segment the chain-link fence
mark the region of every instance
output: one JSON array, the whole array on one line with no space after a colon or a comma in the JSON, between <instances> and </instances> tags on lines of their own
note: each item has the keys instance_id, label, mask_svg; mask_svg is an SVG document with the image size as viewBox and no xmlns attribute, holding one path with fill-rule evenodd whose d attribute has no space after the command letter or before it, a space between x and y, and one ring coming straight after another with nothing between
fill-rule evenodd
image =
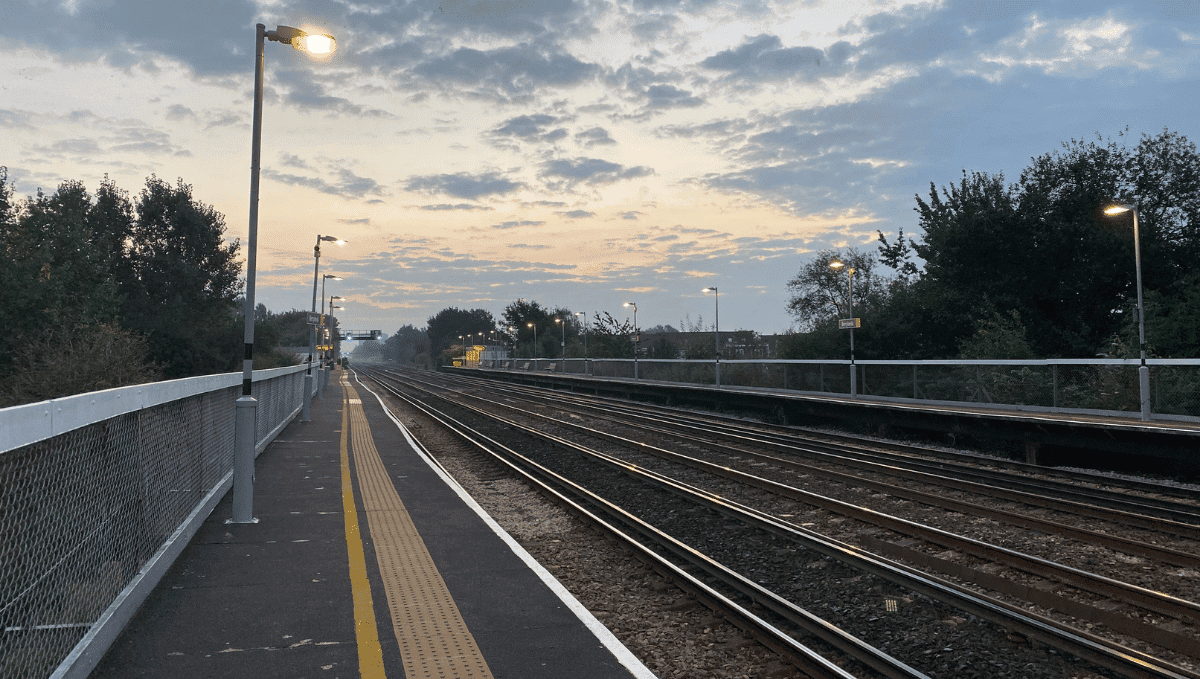
<instances>
[{"instance_id":1,"label":"chain-link fence","mask_svg":"<svg viewBox=\"0 0 1200 679\"><path fill-rule=\"evenodd\" d=\"M1140 414L1139 361L1112 359L1064 359L1033 361L858 361L852 373L849 361L722 360L720 384L725 387L749 387L844 395L851 393L851 374L855 375L858 396L870 398L967 403L1067 412L1078 411L1112 414ZM524 371L561 372L619 379L638 379L693 384L715 384L715 362L710 360L624 359L507 359L488 362L482 367ZM1151 413L1160 418L1200 418L1200 359L1149 359Z\"/></svg>"},{"instance_id":2,"label":"chain-link fence","mask_svg":"<svg viewBox=\"0 0 1200 679\"><path fill-rule=\"evenodd\" d=\"M234 456L235 403L241 392L240 372L115 389L0 410L0 677L17 679L65 676L81 654L103 652L88 646L98 636L114 637L122 624L106 624L120 607L136 609L135 592L148 592L229 486ZM304 366L256 371L253 394L257 401L257 451L262 449L302 408Z\"/></svg>"}]
</instances>

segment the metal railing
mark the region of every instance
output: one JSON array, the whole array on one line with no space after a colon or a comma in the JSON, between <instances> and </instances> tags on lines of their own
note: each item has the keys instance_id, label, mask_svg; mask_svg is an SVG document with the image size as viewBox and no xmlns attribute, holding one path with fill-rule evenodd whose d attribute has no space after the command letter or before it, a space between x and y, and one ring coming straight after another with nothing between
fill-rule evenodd
<instances>
[{"instance_id":1,"label":"metal railing","mask_svg":"<svg viewBox=\"0 0 1200 679\"><path fill-rule=\"evenodd\" d=\"M0 678L86 677L232 483L235 404L241 393L240 372L117 388L0 410ZM257 455L302 408L305 365L254 372Z\"/></svg>"},{"instance_id":2,"label":"metal railing","mask_svg":"<svg viewBox=\"0 0 1200 679\"><path fill-rule=\"evenodd\" d=\"M968 403L1006 409L1128 416L1141 414L1137 359L1053 359L1045 360L975 361L961 360L897 361L873 360L856 361L854 368L858 397L909 402ZM815 394L850 395L851 372L849 360L754 360L721 360L721 386L775 389ZM1200 359L1147 359L1150 375L1150 406L1154 419L1200 420ZM483 360L479 367L510 370L552 372L622 379L634 379L634 359L540 359ZM710 385L715 384L715 362L711 360L638 359L637 378L644 380Z\"/></svg>"}]
</instances>

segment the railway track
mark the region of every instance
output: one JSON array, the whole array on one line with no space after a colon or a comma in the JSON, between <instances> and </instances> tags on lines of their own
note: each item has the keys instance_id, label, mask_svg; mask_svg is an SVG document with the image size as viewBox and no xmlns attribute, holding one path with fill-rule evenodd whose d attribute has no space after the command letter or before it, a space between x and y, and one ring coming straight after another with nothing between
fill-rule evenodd
<instances>
[{"instance_id":1,"label":"railway track","mask_svg":"<svg viewBox=\"0 0 1200 679\"><path fill-rule=\"evenodd\" d=\"M916 602L927 600L989 621L998 631L997 647L1034 641L1070 653L1123 676L1197 676L1189 665L1196 648L1192 625L1200 608L1194 602L1071 568L814 493L774 480L786 475L846 484L907 502L935 503L936 496L865 478L869 475L896 477L927 485L942 477L970 492L988 475L960 461L918 459L913 450L855 449L854 473L812 466L814 456L821 465L849 465L848 442L797 441L795 432L742 421L555 393L548 399L533 390L427 374L409 375L401 381L403 391L421 390L420 401L436 400L489 435L532 437L582 459L593 469L615 470L622 480L610 483L609 494L621 496L620 486L653 485L657 499L639 511L622 510L673 534L692 536L676 540L712 557L733 544L764 545L773 561L796 562L801 554L822 556L802 567L842 569L845 581L868 578L867 592L850 598L904 608L912 616ZM1143 652L1012 604L1023 592L1036 607L1064 609L1078 618L1103 620L1109 628L1169 652L1164 654ZM1181 524L1171 529L1187 538L1188 504L1152 496L1153 503L1129 494L1145 492L1123 488L1110 499L1126 522L1137 522L1143 505L1173 516L1157 520ZM873 525L871 529L856 528L857 544L821 535L805 526L811 512L796 520L798 504ZM1037 586L999 586L1012 580L988 572L986 566L995 565L1069 585L1079 591L1068 596ZM758 605L775 597L774 606L796 606L795 583L777 582L766 592L731 593ZM1004 601L922 570L948 571L984 580L986 588L1009 595ZM1190 563L1191 553L1146 543L1156 558ZM1169 620L1173 628L1156 619L1147 622L1109 605L1114 601ZM954 551L956 560L923 552L907 540ZM722 556L724 567L743 573L766 570L751 561L735 568ZM1006 470L987 484L992 489L1016 482ZM725 533L739 536L721 546L706 538ZM696 516L699 507L722 518L706 523ZM825 613L840 607L827 602L805 607ZM881 632L868 624L855 631L862 638ZM539 462L551 470L563 455L550 455ZM984 562L984 569L962 564L964 555ZM730 576L704 571L728 588ZM950 474L946 467L964 467L970 474ZM469 391L485 390L487 399L471 398ZM1134 549L1138 540L1124 540L1119 548ZM381 383L399 379L375 372ZM956 513L968 508L960 501L952 501ZM1028 483L1018 492L1036 497ZM592 470L582 478L600 478L604 474ZM1075 532L1074 539L1090 539L1092 534ZM555 469L563 477L583 472ZM883 596L880 583L897 591ZM1095 516L1100 499L1087 504ZM1047 487L1069 485L1058 479ZM921 668L919 656L908 664ZM905 557L902 564L884 557ZM662 516L663 506L677 507ZM1012 676L1034 676L1023 670ZM669 447L656 443L671 438Z\"/></svg>"}]
</instances>

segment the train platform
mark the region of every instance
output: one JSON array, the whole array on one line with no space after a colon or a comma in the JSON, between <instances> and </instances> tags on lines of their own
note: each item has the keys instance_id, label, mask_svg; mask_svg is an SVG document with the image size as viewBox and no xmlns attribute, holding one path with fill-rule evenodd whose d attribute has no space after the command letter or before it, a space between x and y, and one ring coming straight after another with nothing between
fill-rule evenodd
<instances>
[{"instance_id":1,"label":"train platform","mask_svg":"<svg viewBox=\"0 0 1200 679\"><path fill-rule=\"evenodd\" d=\"M438 678L599 679L654 676L599 622L468 497L436 464L429 460L371 392L339 370L322 398L313 400L312 422L293 421L257 459L253 524L231 524L233 493L227 494L92 673L94 679L141 677Z\"/></svg>"}]
</instances>

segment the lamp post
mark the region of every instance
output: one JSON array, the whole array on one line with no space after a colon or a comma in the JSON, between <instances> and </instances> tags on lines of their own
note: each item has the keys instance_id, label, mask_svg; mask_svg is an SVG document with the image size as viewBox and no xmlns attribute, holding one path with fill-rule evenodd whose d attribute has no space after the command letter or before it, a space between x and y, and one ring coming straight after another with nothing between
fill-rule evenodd
<instances>
[{"instance_id":1,"label":"lamp post","mask_svg":"<svg viewBox=\"0 0 1200 679\"><path fill-rule=\"evenodd\" d=\"M320 327L323 332L326 326L325 321L325 280L343 280L341 277L330 274L324 274L321 280L321 306L319 319ZM321 378L318 382L317 387L317 396L322 398L325 385L325 379L326 375L322 372ZM325 370L325 350L322 350L319 356L321 360L319 368L320 372ZM327 339L323 333L322 338L322 346L325 346L325 340Z\"/></svg>"},{"instance_id":2,"label":"lamp post","mask_svg":"<svg viewBox=\"0 0 1200 679\"><path fill-rule=\"evenodd\" d=\"M251 166L246 279L244 310L245 315L242 393L236 404L233 512L231 523L256 523L257 519L253 517L253 485L256 417L257 401L252 396L256 257L260 171L263 90L264 49L266 40L290 44L298 50L314 54L331 54L337 46L334 37L327 35L311 35L296 28L279 26L273 31L267 31L264 24L256 24L255 72L252 131Z\"/></svg>"},{"instance_id":3,"label":"lamp post","mask_svg":"<svg viewBox=\"0 0 1200 679\"><path fill-rule=\"evenodd\" d=\"M637 304L633 302L624 302L623 307L633 307L634 342L634 376L635 380L639 379L638 358L638 343L640 339L636 322Z\"/></svg>"},{"instance_id":4,"label":"lamp post","mask_svg":"<svg viewBox=\"0 0 1200 679\"><path fill-rule=\"evenodd\" d=\"M559 317L555 317L555 323L562 325L562 339L561 343L563 366L564 372L566 367L565 362L566 358L565 341L565 335L566 323L565 318Z\"/></svg>"},{"instance_id":5,"label":"lamp post","mask_svg":"<svg viewBox=\"0 0 1200 679\"><path fill-rule=\"evenodd\" d=\"M1132 212L1133 218L1133 230L1135 250L1135 264L1137 295L1140 364L1139 369L1140 412L1142 421L1149 421L1151 412L1149 374L1148 367L1146 363L1146 351L1142 283L1138 213L1136 206L1128 204L1111 205L1103 211L1107 215L1115 215L1127 212Z\"/></svg>"},{"instance_id":6,"label":"lamp post","mask_svg":"<svg viewBox=\"0 0 1200 679\"><path fill-rule=\"evenodd\" d=\"M585 371L585 375L590 375L590 361L588 358L588 350L587 346L588 338L587 312L576 312L572 315L584 317L584 351Z\"/></svg>"},{"instance_id":7,"label":"lamp post","mask_svg":"<svg viewBox=\"0 0 1200 679\"><path fill-rule=\"evenodd\" d=\"M853 303L853 293L852 278L855 272L855 268L837 260L829 262L828 267L835 269L846 268L848 277L848 306L849 318L851 322L849 326L850 340L850 395L852 399L857 398L857 377L854 356L854 326Z\"/></svg>"},{"instance_id":8,"label":"lamp post","mask_svg":"<svg viewBox=\"0 0 1200 679\"><path fill-rule=\"evenodd\" d=\"M537 347L536 323L527 323L527 327L532 328L533 332L533 342L532 359L533 357L536 361Z\"/></svg>"},{"instance_id":9,"label":"lamp post","mask_svg":"<svg viewBox=\"0 0 1200 679\"><path fill-rule=\"evenodd\" d=\"M326 329L326 333L325 349L322 356L322 363L324 371L323 377L322 388L327 387L330 374L333 356L334 338L334 326L332 314L334 308L344 309L344 306L334 307L333 300L343 300L342 296L329 296L329 321ZM329 277L335 280L342 280L334 276Z\"/></svg>"},{"instance_id":10,"label":"lamp post","mask_svg":"<svg viewBox=\"0 0 1200 679\"><path fill-rule=\"evenodd\" d=\"M716 352L715 367L715 386L720 386L720 355L719 332L719 293L717 287L707 287L702 290L703 294L711 291L714 295L715 312L714 333L715 348Z\"/></svg>"},{"instance_id":11,"label":"lamp post","mask_svg":"<svg viewBox=\"0 0 1200 679\"><path fill-rule=\"evenodd\" d=\"M310 349L305 379L302 421L306 422L311 421L311 400L313 389L312 365L316 351L317 324L313 322L310 326ZM312 306L311 312L316 315L317 309L317 286L320 252L320 245L322 241L329 241L342 246L347 242L333 236L323 236L318 234L314 250L314 276Z\"/></svg>"}]
</instances>

